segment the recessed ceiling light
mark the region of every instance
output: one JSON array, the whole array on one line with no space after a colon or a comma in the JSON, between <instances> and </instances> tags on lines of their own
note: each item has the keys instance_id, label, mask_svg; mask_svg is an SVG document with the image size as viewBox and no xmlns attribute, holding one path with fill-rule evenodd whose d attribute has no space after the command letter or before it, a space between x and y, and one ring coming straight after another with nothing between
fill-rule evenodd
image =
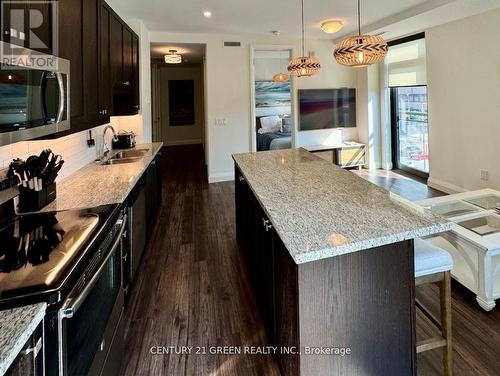
<instances>
[{"instance_id":1,"label":"recessed ceiling light","mask_svg":"<svg viewBox=\"0 0 500 376\"><path fill-rule=\"evenodd\" d=\"M210 11L204 11L203 14L204 17L209 18L213 15L212 14Z\"/></svg>"},{"instance_id":2,"label":"recessed ceiling light","mask_svg":"<svg viewBox=\"0 0 500 376\"><path fill-rule=\"evenodd\" d=\"M342 21L336 20L328 20L330 21L326 21L321 24L321 30L329 34L333 34L337 32L341 29L342 29L343 25Z\"/></svg>"}]
</instances>

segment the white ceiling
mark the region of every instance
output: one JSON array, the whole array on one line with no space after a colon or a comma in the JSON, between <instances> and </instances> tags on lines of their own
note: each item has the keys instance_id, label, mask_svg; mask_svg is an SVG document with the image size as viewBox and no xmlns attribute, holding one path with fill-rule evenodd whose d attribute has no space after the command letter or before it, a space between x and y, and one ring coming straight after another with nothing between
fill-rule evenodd
<instances>
[{"instance_id":1,"label":"white ceiling","mask_svg":"<svg viewBox=\"0 0 500 376\"><path fill-rule=\"evenodd\" d=\"M183 63L194 64L198 64L202 62L205 55L205 44L183 43L151 43L151 60L163 60L165 55L171 50L177 50L177 53L181 54L183 59Z\"/></svg>"},{"instance_id":2,"label":"white ceiling","mask_svg":"<svg viewBox=\"0 0 500 376\"><path fill-rule=\"evenodd\" d=\"M142 19L149 31L165 31L185 33L209 33L271 35L272 30L279 30L282 37L300 37L300 0L136 0L107 0L111 5L130 18ZM386 27L412 18L412 29L427 27L427 18L432 17L433 12L439 15L437 19L433 19L433 24L449 22L449 18L463 17L500 6L500 0L361 0L361 20L364 31L387 32ZM342 37L355 31L357 27L357 0L305 0L306 38L328 38L333 39ZM319 28L321 22L329 19L341 19L345 24L345 28L333 36L321 32ZM206 10L212 11L212 18L204 18L202 12Z\"/></svg>"}]
</instances>

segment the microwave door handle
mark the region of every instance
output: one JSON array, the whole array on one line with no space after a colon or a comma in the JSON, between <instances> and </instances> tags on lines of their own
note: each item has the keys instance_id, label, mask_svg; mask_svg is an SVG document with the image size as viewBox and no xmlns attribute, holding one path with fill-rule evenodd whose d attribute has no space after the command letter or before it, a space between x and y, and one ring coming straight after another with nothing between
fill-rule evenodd
<instances>
[{"instance_id":1,"label":"microwave door handle","mask_svg":"<svg viewBox=\"0 0 500 376\"><path fill-rule=\"evenodd\" d=\"M68 298L62 307L60 313L60 319L71 318L75 314L91 291L93 287L97 282L104 270L108 261L115 252L118 247L122 241L122 236L126 228L127 224L127 215L125 214L121 220L121 226L119 232L118 232L111 248L107 255L94 275L87 284L78 296L74 298Z\"/></svg>"},{"instance_id":2,"label":"microwave door handle","mask_svg":"<svg viewBox=\"0 0 500 376\"><path fill-rule=\"evenodd\" d=\"M41 78L40 81L40 105L42 113L42 117L44 124L48 124L48 115L46 99L47 89L47 85L48 81L47 72L42 72Z\"/></svg>"},{"instance_id":3,"label":"microwave door handle","mask_svg":"<svg viewBox=\"0 0 500 376\"><path fill-rule=\"evenodd\" d=\"M57 79L59 90L59 104L58 111L56 119L56 123L60 123L64 114L65 104L65 89L64 85L63 76L61 73L55 73Z\"/></svg>"}]
</instances>

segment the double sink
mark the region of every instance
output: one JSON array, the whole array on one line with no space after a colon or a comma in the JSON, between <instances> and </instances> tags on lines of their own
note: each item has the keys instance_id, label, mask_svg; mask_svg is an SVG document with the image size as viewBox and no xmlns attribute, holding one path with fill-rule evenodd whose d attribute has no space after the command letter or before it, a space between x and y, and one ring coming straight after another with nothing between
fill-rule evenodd
<instances>
[{"instance_id":1,"label":"double sink","mask_svg":"<svg viewBox=\"0 0 500 376\"><path fill-rule=\"evenodd\" d=\"M149 151L149 149L133 149L131 150L123 150L118 152L114 154L108 159L101 161L101 165L108 165L123 164L136 162L143 158Z\"/></svg>"}]
</instances>

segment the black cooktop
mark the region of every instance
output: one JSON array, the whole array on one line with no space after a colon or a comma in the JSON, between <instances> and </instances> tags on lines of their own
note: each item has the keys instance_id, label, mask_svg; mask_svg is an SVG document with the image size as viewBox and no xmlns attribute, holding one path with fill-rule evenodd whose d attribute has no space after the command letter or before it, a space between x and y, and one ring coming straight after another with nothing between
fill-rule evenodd
<instances>
[{"instance_id":1,"label":"black cooktop","mask_svg":"<svg viewBox=\"0 0 500 376\"><path fill-rule=\"evenodd\" d=\"M117 209L119 205L105 205L97 208L25 215L16 218L7 223L0 230L0 305L9 299L29 296L34 297L59 289L94 240L105 227Z\"/></svg>"}]
</instances>

